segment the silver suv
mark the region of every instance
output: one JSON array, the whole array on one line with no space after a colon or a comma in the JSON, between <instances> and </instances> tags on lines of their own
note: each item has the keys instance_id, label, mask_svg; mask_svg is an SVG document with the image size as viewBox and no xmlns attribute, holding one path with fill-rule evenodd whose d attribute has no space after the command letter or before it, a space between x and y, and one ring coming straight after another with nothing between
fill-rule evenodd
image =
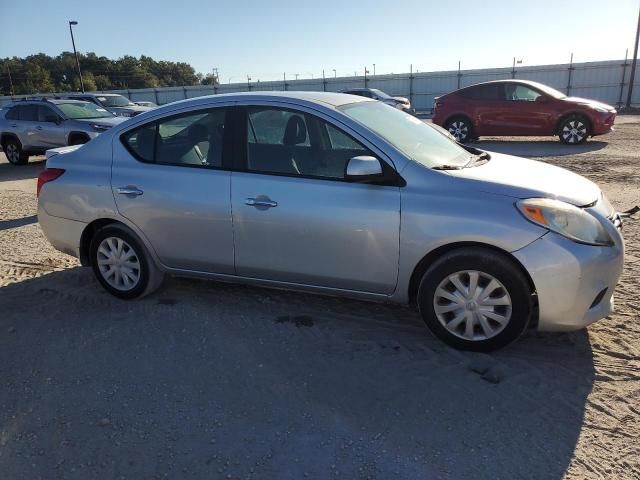
<instances>
[{"instance_id":1,"label":"silver suv","mask_svg":"<svg viewBox=\"0 0 640 480\"><path fill-rule=\"evenodd\" d=\"M42 100L24 100L13 103L0 110L0 143L9 162L15 165L26 164L29 156L43 154L47 149L85 143L113 126L127 120L89 102L70 100L40 99Z\"/></svg>"}]
</instances>

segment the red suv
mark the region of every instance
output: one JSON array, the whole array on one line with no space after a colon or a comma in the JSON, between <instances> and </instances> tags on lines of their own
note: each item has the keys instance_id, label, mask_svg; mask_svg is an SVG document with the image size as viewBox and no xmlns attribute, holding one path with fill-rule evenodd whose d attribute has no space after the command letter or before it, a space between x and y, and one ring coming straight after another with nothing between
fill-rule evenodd
<instances>
[{"instance_id":1,"label":"red suv","mask_svg":"<svg viewBox=\"0 0 640 480\"><path fill-rule=\"evenodd\" d=\"M522 80L500 80L473 85L436 98L433 113L433 123L445 128L461 142L469 141L482 136L535 136L558 135L562 143L574 145L584 143L588 137L605 134L612 130L616 114L614 107L597 101L574 97L568 97L555 89L539 83Z\"/></svg>"}]
</instances>

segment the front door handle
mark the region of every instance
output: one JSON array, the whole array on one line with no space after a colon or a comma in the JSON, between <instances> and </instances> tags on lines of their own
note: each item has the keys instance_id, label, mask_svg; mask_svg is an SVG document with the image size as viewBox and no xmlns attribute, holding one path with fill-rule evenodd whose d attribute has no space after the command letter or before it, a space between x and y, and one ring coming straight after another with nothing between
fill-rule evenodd
<instances>
[{"instance_id":1,"label":"front door handle","mask_svg":"<svg viewBox=\"0 0 640 480\"><path fill-rule=\"evenodd\" d=\"M120 194L130 196L139 196L143 194L143 191L139 189L135 186L132 186L128 185L130 186L121 187L117 188L117 192Z\"/></svg>"},{"instance_id":2,"label":"front door handle","mask_svg":"<svg viewBox=\"0 0 640 480\"><path fill-rule=\"evenodd\" d=\"M41 126L36 126L37 131L38 130L42 130L44 128Z\"/></svg>"},{"instance_id":3,"label":"front door handle","mask_svg":"<svg viewBox=\"0 0 640 480\"><path fill-rule=\"evenodd\" d=\"M246 199L245 204L250 206L261 207L277 207L278 203L267 198L254 198L250 197Z\"/></svg>"}]
</instances>

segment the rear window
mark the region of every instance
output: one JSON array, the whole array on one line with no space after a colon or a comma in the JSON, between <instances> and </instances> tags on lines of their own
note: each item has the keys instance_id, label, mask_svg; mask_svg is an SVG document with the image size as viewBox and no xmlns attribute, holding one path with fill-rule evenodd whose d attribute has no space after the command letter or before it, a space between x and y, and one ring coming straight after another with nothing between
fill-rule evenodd
<instances>
[{"instance_id":1,"label":"rear window","mask_svg":"<svg viewBox=\"0 0 640 480\"><path fill-rule=\"evenodd\" d=\"M472 100L482 100L486 101L499 100L504 100L504 89L502 84L487 84L463 89L460 93L464 98Z\"/></svg>"}]
</instances>

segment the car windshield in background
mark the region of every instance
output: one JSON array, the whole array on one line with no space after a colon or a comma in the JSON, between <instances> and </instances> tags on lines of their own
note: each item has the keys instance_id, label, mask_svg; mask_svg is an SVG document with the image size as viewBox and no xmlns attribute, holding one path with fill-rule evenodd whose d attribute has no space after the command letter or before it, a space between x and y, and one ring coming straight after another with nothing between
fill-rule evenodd
<instances>
[{"instance_id":1,"label":"car windshield in background","mask_svg":"<svg viewBox=\"0 0 640 480\"><path fill-rule=\"evenodd\" d=\"M550 96L557 99L566 98L565 94L553 88L546 85L535 82L532 82L531 85L537 89Z\"/></svg>"},{"instance_id":2,"label":"car windshield in background","mask_svg":"<svg viewBox=\"0 0 640 480\"><path fill-rule=\"evenodd\" d=\"M445 166L458 167L464 167L470 159L470 153L455 142L429 126L419 119L381 102L360 102L343 106L338 109L382 137L408 157L430 168L437 168Z\"/></svg>"},{"instance_id":3,"label":"car windshield in background","mask_svg":"<svg viewBox=\"0 0 640 480\"><path fill-rule=\"evenodd\" d=\"M371 93L372 91L377 97L386 99L388 98L392 98L391 96L377 89L371 89Z\"/></svg>"},{"instance_id":4,"label":"car windshield in background","mask_svg":"<svg viewBox=\"0 0 640 480\"><path fill-rule=\"evenodd\" d=\"M57 106L69 119L91 119L107 117L113 117L114 114L92 103L86 102L71 103L58 103Z\"/></svg>"},{"instance_id":5,"label":"car windshield in background","mask_svg":"<svg viewBox=\"0 0 640 480\"><path fill-rule=\"evenodd\" d=\"M117 95L115 96L97 96L98 101L102 103L106 107L122 107L136 105L125 97L121 95Z\"/></svg>"}]
</instances>

